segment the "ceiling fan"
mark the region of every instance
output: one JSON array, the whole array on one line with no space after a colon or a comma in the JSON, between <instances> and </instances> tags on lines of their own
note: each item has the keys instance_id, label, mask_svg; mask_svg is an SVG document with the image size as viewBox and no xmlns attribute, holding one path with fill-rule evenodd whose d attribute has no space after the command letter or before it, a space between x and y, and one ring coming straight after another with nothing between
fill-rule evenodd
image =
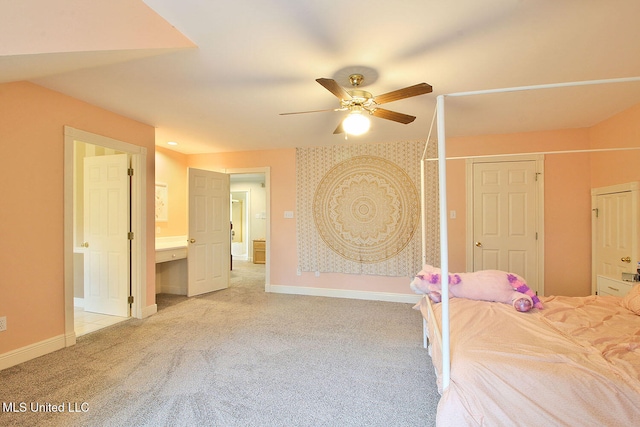
<instances>
[{"instance_id":1,"label":"ceiling fan","mask_svg":"<svg viewBox=\"0 0 640 427\"><path fill-rule=\"evenodd\" d=\"M406 124L413 122L417 117L381 108L379 105L432 92L432 86L426 83L422 83L376 96L358 88L364 80L364 76L360 74L350 74L349 81L354 89L346 90L333 79L321 78L315 80L340 100L340 108L331 109L286 113L279 114L286 115L333 111L349 111L349 115L340 123L333 134L345 133L357 135L368 131L369 122L364 113L380 118ZM366 129L353 130L349 128L350 122L360 122Z\"/></svg>"}]
</instances>

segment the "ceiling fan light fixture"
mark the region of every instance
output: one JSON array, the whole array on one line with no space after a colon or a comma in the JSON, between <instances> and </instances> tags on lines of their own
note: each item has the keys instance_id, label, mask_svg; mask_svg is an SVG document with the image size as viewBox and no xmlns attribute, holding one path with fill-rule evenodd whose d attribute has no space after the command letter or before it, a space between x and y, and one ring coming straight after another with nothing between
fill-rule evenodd
<instances>
[{"instance_id":1,"label":"ceiling fan light fixture","mask_svg":"<svg viewBox=\"0 0 640 427\"><path fill-rule=\"evenodd\" d=\"M370 122L369 118L362 114L362 111L356 110L353 111L343 120L342 125L344 131L348 134L357 136L365 133L369 130L370 126Z\"/></svg>"}]
</instances>

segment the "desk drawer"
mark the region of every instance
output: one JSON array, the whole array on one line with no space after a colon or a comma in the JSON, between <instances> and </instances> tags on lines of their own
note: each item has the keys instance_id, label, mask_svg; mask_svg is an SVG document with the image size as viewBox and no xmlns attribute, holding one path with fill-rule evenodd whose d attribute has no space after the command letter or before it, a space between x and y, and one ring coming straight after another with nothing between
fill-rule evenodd
<instances>
[{"instance_id":1,"label":"desk drawer","mask_svg":"<svg viewBox=\"0 0 640 427\"><path fill-rule=\"evenodd\" d=\"M186 247L182 248L173 248L158 250L156 250L156 263L160 263L165 262L181 259L187 258L187 248Z\"/></svg>"}]
</instances>

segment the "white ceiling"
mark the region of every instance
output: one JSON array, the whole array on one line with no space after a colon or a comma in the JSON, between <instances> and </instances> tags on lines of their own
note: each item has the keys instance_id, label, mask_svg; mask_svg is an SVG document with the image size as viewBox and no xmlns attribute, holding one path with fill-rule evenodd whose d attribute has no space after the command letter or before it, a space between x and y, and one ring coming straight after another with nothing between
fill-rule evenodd
<instances>
[{"instance_id":1,"label":"white ceiling","mask_svg":"<svg viewBox=\"0 0 640 427\"><path fill-rule=\"evenodd\" d=\"M224 1L180 0L144 0L148 6L198 47L163 43L163 47L139 45L92 51L86 48L18 53L0 48L0 81L28 80L156 127L158 146L177 140L176 152L196 153L342 144L345 136L331 134L345 113L329 112L282 116L278 113L337 108L339 100L314 80L319 77L334 78L347 87L346 77L352 69L365 71L365 89L377 95L422 82L433 85L433 93L387 104L383 107L418 117L413 123L405 125L373 117L370 133L360 137L349 137L349 142L378 142L427 139L438 94L550 83L640 76L640 3L636 0L402 0L395 2L384 0L355 1L247 0ZM636 82L447 99L447 134L452 136L581 127L589 126L640 102L640 83ZM76 18L104 12L80 6L81 0L24 0L39 3L52 16L73 5ZM106 28L69 25L72 36L80 39L89 33L107 40L114 35ZM115 17L126 18L132 2L114 1ZM4 13L3 21L29 21L29 14ZM129 22L127 27L143 35L147 26Z\"/></svg>"}]
</instances>

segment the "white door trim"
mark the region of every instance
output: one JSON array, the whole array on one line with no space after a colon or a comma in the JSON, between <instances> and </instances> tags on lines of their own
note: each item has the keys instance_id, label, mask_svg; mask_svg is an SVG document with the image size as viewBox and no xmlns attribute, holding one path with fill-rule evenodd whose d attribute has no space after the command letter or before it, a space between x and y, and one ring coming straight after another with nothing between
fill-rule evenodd
<instances>
[{"instance_id":1,"label":"white door trim","mask_svg":"<svg viewBox=\"0 0 640 427\"><path fill-rule=\"evenodd\" d=\"M466 159L466 242L465 246L466 256L466 267L467 271L473 271L474 232L473 227L473 165L476 163L489 163L523 161L536 161L536 172L539 178L539 184L537 187L537 215L536 213L538 235L537 256L538 261L537 265L538 277L538 293L544 296L544 184L544 155L536 154L531 155L521 155L472 158Z\"/></svg>"},{"instance_id":2,"label":"white door trim","mask_svg":"<svg viewBox=\"0 0 640 427\"><path fill-rule=\"evenodd\" d=\"M266 243L265 280L265 292L270 292L270 266L271 252L270 247L271 239L270 232L271 228L270 199L270 167L257 167L253 168L235 168L225 169L225 173L230 174L262 173L265 175L265 193L266 215L266 231L265 235Z\"/></svg>"},{"instance_id":3,"label":"white door trim","mask_svg":"<svg viewBox=\"0 0 640 427\"><path fill-rule=\"evenodd\" d=\"M131 229L135 235L132 242L131 275L132 294L134 298L131 315L137 318L145 318L146 298L146 259L147 255L146 244L146 172L147 148L65 126L64 131L64 278L64 294L65 346L70 346L76 344L76 338L74 326L74 265L73 260L74 238L74 220L73 216L74 208L73 191L74 157L74 141L80 141L113 149L131 154L133 168L135 172L132 178L131 199Z\"/></svg>"}]
</instances>

